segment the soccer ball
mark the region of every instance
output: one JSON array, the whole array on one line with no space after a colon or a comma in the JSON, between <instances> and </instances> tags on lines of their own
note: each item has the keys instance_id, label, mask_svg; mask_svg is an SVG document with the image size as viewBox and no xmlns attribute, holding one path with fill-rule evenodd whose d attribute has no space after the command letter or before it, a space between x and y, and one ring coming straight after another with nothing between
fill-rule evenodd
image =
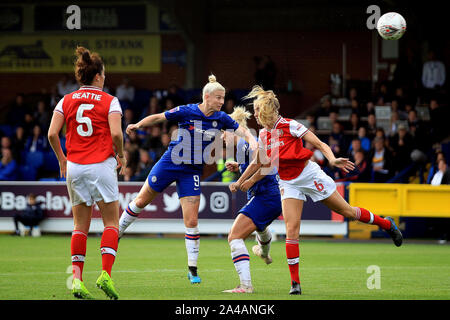
<instances>
[{"instance_id":1,"label":"soccer ball","mask_svg":"<svg viewBox=\"0 0 450 320\"><path fill-rule=\"evenodd\" d=\"M395 12L388 12L380 17L377 23L377 28L378 32L383 39L390 40L397 40L402 37L406 30L406 22L404 18L399 14Z\"/></svg>"}]
</instances>

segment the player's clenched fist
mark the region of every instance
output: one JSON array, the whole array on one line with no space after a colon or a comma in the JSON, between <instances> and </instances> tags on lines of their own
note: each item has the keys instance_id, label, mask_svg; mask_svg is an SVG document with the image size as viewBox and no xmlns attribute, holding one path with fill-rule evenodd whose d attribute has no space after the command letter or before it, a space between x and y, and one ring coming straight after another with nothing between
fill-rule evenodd
<instances>
[{"instance_id":1,"label":"player's clenched fist","mask_svg":"<svg viewBox=\"0 0 450 320\"><path fill-rule=\"evenodd\" d=\"M132 131L138 129L138 125L136 124L129 124L126 129L126 133L129 135Z\"/></svg>"},{"instance_id":2,"label":"player's clenched fist","mask_svg":"<svg viewBox=\"0 0 450 320\"><path fill-rule=\"evenodd\" d=\"M227 161L225 164L226 169L231 172L237 172L239 169L239 164L237 162L233 161Z\"/></svg>"},{"instance_id":3,"label":"player's clenched fist","mask_svg":"<svg viewBox=\"0 0 450 320\"><path fill-rule=\"evenodd\" d=\"M239 184L236 182L232 183L229 186L230 191L233 192L237 192L239 189Z\"/></svg>"}]
</instances>

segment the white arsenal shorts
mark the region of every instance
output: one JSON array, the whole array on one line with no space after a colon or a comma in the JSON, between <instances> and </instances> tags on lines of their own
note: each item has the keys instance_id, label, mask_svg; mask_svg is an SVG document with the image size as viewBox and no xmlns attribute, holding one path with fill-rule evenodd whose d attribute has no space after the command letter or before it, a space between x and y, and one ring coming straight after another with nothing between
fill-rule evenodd
<instances>
[{"instance_id":1,"label":"white arsenal shorts","mask_svg":"<svg viewBox=\"0 0 450 320\"><path fill-rule=\"evenodd\" d=\"M315 202L323 200L332 195L336 189L336 185L333 179L324 172L317 163L310 160L298 177L291 180L281 180L280 178L279 184L281 196L281 200L292 198L306 201L306 196L308 196Z\"/></svg>"},{"instance_id":2,"label":"white arsenal shorts","mask_svg":"<svg viewBox=\"0 0 450 320\"><path fill-rule=\"evenodd\" d=\"M119 199L119 195L117 174L116 170L117 162L115 158L111 157L102 162L91 164L79 164L67 161L67 188L71 200L72 206L75 206L84 203L88 206L90 206L97 202L102 200L106 203L112 202Z\"/></svg>"}]
</instances>

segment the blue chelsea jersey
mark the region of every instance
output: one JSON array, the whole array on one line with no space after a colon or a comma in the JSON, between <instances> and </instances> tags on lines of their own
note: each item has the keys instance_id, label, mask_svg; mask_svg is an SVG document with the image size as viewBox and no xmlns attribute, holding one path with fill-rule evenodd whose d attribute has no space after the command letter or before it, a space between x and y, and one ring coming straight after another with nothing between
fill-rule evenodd
<instances>
[{"instance_id":1,"label":"blue chelsea jersey","mask_svg":"<svg viewBox=\"0 0 450 320\"><path fill-rule=\"evenodd\" d=\"M176 107L164 113L167 120L178 122L178 138L170 143L165 155L166 156L170 155L171 159L174 164L181 164L202 165L207 161L211 150L205 150L216 138L220 140L221 130L225 130L230 129L235 130L239 127L238 123L227 114L221 111L215 112L211 115L207 117L199 108L199 104L189 104Z\"/></svg>"},{"instance_id":2,"label":"blue chelsea jersey","mask_svg":"<svg viewBox=\"0 0 450 320\"><path fill-rule=\"evenodd\" d=\"M267 193L276 192L274 193L279 193L278 180L279 180L276 168L273 168L270 174L266 176L256 183L247 191L247 195L248 199L257 194L262 192ZM246 170L249 165L252 158L253 152L250 150L249 145L243 138L239 138L237 145L237 151L236 158L239 165L239 169L241 174Z\"/></svg>"}]
</instances>

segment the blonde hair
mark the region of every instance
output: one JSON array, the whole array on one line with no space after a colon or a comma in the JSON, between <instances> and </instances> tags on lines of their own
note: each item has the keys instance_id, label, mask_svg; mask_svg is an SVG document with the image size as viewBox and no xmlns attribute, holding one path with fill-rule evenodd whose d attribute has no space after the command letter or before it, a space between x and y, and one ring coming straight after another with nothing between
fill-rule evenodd
<instances>
[{"instance_id":1,"label":"blonde hair","mask_svg":"<svg viewBox=\"0 0 450 320\"><path fill-rule=\"evenodd\" d=\"M279 116L279 111L280 105L278 100L276 96L272 90L265 91L261 86L256 85L252 89L250 93L243 98L244 99L254 98L254 106L259 106L259 120L263 126L267 126L271 125L274 120Z\"/></svg>"},{"instance_id":2,"label":"blonde hair","mask_svg":"<svg viewBox=\"0 0 450 320\"><path fill-rule=\"evenodd\" d=\"M202 94L203 99L205 98L205 94L207 93L209 94L217 90L221 90L225 91L225 88L218 82L217 82L216 78L212 73L210 76L209 74L208 80L209 82L205 85L203 89Z\"/></svg>"},{"instance_id":3,"label":"blonde hair","mask_svg":"<svg viewBox=\"0 0 450 320\"><path fill-rule=\"evenodd\" d=\"M235 110L230 114L230 117L236 121L239 125L245 128L249 128L247 126L247 120L251 117L251 113L244 108L246 107L241 106L237 106L233 109Z\"/></svg>"}]
</instances>

